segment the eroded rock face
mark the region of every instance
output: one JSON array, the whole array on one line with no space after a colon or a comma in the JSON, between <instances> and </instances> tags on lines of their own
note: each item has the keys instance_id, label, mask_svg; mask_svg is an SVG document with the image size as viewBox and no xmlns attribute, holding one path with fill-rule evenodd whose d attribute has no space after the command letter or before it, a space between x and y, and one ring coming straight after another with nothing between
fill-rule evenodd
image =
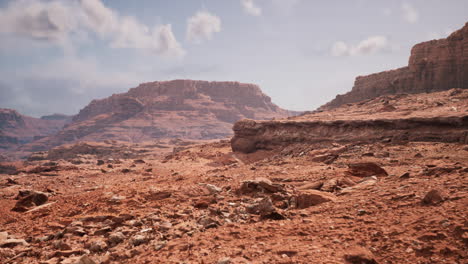
<instances>
[{"instance_id":1,"label":"eroded rock face","mask_svg":"<svg viewBox=\"0 0 468 264\"><path fill-rule=\"evenodd\" d=\"M319 121L285 121L281 122L273 121L261 121L243 120L236 123L234 127L235 136L231 140L232 151L244 153L250 153L259 150L270 150L296 144L308 144L330 142L365 142L369 143L376 142L385 141L398 143L403 142L418 141L435 142L454 142L467 143L468 117L430 118L395 119L381 120Z\"/></svg>"},{"instance_id":2,"label":"eroded rock face","mask_svg":"<svg viewBox=\"0 0 468 264\"><path fill-rule=\"evenodd\" d=\"M233 128L235 136L230 140L233 151L243 153L250 153L260 150L268 150L283 149L289 146L300 145L343 143L357 142L364 143L388 142L399 144L410 142L443 142L468 144L468 90L458 89L453 89L448 91L429 93L425 94L382 96L364 103L349 104L328 111L312 113L287 119L267 121L243 120L236 122ZM330 152L313 155L312 161L326 161L331 164L339 153ZM386 105L392 105L396 109L390 113L376 110Z\"/></svg>"},{"instance_id":3,"label":"eroded rock face","mask_svg":"<svg viewBox=\"0 0 468 264\"><path fill-rule=\"evenodd\" d=\"M394 70L387 71L364 76L360 76L356 78L354 86L350 92L343 95L339 95L333 100L322 107L322 109L334 108L344 104L357 102L387 94L418 93L441 91L453 88L459 88L468 89L468 22L463 28L453 33L447 39L433 40L417 44L412 48L408 66Z\"/></svg>"},{"instance_id":4,"label":"eroded rock face","mask_svg":"<svg viewBox=\"0 0 468 264\"><path fill-rule=\"evenodd\" d=\"M37 141L33 144L27 145L25 149L33 151L39 151L66 143L72 143L78 141L92 141L101 142L107 140L116 140L128 142L140 142L163 138L204 139L224 138L232 135L232 124L236 121L244 118L261 119L284 118L295 113L280 108L271 102L271 98L262 93L258 85L235 82L216 82L185 80L168 81L144 83L135 88L130 89L127 93L116 94L101 100L94 100L73 118L73 122L56 135Z\"/></svg>"}]
</instances>

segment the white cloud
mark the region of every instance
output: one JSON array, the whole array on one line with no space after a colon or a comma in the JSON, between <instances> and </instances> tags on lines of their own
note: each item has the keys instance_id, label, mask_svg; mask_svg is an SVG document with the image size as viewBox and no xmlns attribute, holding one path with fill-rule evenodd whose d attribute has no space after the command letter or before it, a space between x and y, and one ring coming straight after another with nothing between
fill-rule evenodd
<instances>
[{"instance_id":1,"label":"white cloud","mask_svg":"<svg viewBox=\"0 0 468 264\"><path fill-rule=\"evenodd\" d=\"M86 33L93 33L101 39L108 41L113 48L130 48L150 51L159 55L182 56L185 52L175 38L170 24L156 26L151 30L132 16L121 16L114 10L107 7L99 0L64 1L54 0L50 1L40 0L19 0L11 2L6 8L0 10L0 33L14 34L55 43L69 43L74 41L68 41L75 35Z\"/></svg>"},{"instance_id":2,"label":"white cloud","mask_svg":"<svg viewBox=\"0 0 468 264\"><path fill-rule=\"evenodd\" d=\"M332 46L332 47L331 51L332 55L337 57L349 55L349 48L347 44L345 42L341 41L336 41Z\"/></svg>"},{"instance_id":3,"label":"white cloud","mask_svg":"<svg viewBox=\"0 0 468 264\"><path fill-rule=\"evenodd\" d=\"M219 17L210 13L206 11L198 11L194 16L190 17L187 21L187 33L186 35L188 40L195 43L199 43L203 41L203 40L207 40L211 39L213 34L221 31L221 21Z\"/></svg>"},{"instance_id":4,"label":"white cloud","mask_svg":"<svg viewBox=\"0 0 468 264\"><path fill-rule=\"evenodd\" d=\"M391 49L386 36L376 36L371 36L361 41L356 45L351 45L346 43L342 41L338 41L333 44L331 48L331 54L336 57L347 56L354 56L372 54L376 53L383 50Z\"/></svg>"},{"instance_id":5,"label":"white cloud","mask_svg":"<svg viewBox=\"0 0 468 264\"><path fill-rule=\"evenodd\" d=\"M419 14L418 12L411 4L407 3L403 3L402 5L403 17L405 21L412 24L416 23L419 19Z\"/></svg>"},{"instance_id":6,"label":"white cloud","mask_svg":"<svg viewBox=\"0 0 468 264\"><path fill-rule=\"evenodd\" d=\"M61 41L72 31L76 29L77 23L76 18L71 15L75 7L72 5L65 5L64 3L55 1L53 2L46 2L31 0L20 0L11 2L5 9L0 9L0 33L14 33L32 38L56 42Z\"/></svg>"},{"instance_id":7,"label":"white cloud","mask_svg":"<svg viewBox=\"0 0 468 264\"><path fill-rule=\"evenodd\" d=\"M255 5L254 0L241 0L241 3L243 8L246 13L255 16L260 16L262 13L262 9L259 7Z\"/></svg>"}]
</instances>

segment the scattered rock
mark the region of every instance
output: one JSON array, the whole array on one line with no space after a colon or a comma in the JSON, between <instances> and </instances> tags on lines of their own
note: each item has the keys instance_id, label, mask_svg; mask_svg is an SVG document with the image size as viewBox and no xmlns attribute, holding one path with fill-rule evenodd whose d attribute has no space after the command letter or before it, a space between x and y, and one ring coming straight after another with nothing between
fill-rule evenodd
<instances>
[{"instance_id":1,"label":"scattered rock","mask_svg":"<svg viewBox=\"0 0 468 264\"><path fill-rule=\"evenodd\" d=\"M203 217L198 220L198 223L204 227L205 229L214 228L215 228L220 225L219 222L209 217Z\"/></svg>"},{"instance_id":2,"label":"scattered rock","mask_svg":"<svg viewBox=\"0 0 468 264\"><path fill-rule=\"evenodd\" d=\"M406 179L410 178L410 174L411 173L407 172L405 173L400 176L399 175L399 179Z\"/></svg>"},{"instance_id":3,"label":"scattered rock","mask_svg":"<svg viewBox=\"0 0 468 264\"><path fill-rule=\"evenodd\" d=\"M217 261L217 264L231 264L232 262L231 258L227 257L224 257Z\"/></svg>"},{"instance_id":4,"label":"scattered rock","mask_svg":"<svg viewBox=\"0 0 468 264\"><path fill-rule=\"evenodd\" d=\"M85 255L85 256L78 257L74 257L66 259L61 262L61 264L96 264L96 262L92 260L92 259Z\"/></svg>"},{"instance_id":5,"label":"scattered rock","mask_svg":"<svg viewBox=\"0 0 468 264\"><path fill-rule=\"evenodd\" d=\"M306 190L299 192L297 195L292 198L291 204L294 204L296 208L301 209L327 202L334 201L336 200L336 198L333 194L316 190Z\"/></svg>"},{"instance_id":6,"label":"scattered rock","mask_svg":"<svg viewBox=\"0 0 468 264\"><path fill-rule=\"evenodd\" d=\"M322 188L321 186L320 190L328 192L332 192L338 189L339 184L339 180L337 178L333 178L333 179L328 180L324 182Z\"/></svg>"},{"instance_id":7,"label":"scattered rock","mask_svg":"<svg viewBox=\"0 0 468 264\"><path fill-rule=\"evenodd\" d=\"M238 191L241 194L259 193L267 193L284 192L285 190L283 186L278 184L273 184L269 179L263 178L256 178L258 179L241 182L242 183Z\"/></svg>"},{"instance_id":8,"label":"scattered rock","mask_svg":"<svg viewBox=\"0 0 468 264\"><path fill-rule=\"evenodd\" d=\"M85 248L89 249L90 251L95 253L98 252L102 252L106 250L107 249L107 245L103 240L99 239L95 239L85 244Z\"/></svg>"},{"instance_id":9,"label":"scattered rock","mask_svg":"<svg viewBox=\"0 0 468 264\"><path fill-rule=\"evenodd\" d=\"M115 232L110 234L107 240L108 245L111 247L116 245L124 241L126 238L124 234L120 232Z\"/></svg>"},{"instance_id":10,"label":"scattered rock","mask_svg":"<svg viewBox=\"0 0 468 264\"><path fill-rule=\"evenodd\" d=\"M320 190L324 183L325 182L320 181L319 182L309 183L307 183L297 188L299 190L307 190L311 189Z\"/></svg>"},{"instance_id":11,"label":"scattered rock","mask_svg":"<svg viewBox=\"0 0 468 264\"><path fill-rule=\"evenodd\" d=\"M138 246L144 244L145 244L149 241L148 237L147 237L143 235L134 235L136 236L132 237L130 243L134 246Z\"/></svg>"},{"instance_id":12,"label":"scattered rock","mask_svg":"<svg viewBox=\"0 0 468 264\"><path fill-rule=\"evenodd\" d=\"M152 201L159 200L160 200L168 198L172 196L172 192L168 191L155 189L151 189L149 192L144 195L144 198L148 200L154 200Z\"/></svg>"},{"instance_id":13,"label":"scattered rock","mask_svg":"<svg viewBox=\"0 0 468 264\"><path fill-rule=\"evenodd\" d=\"M18 246L28 246L29 244L23 239L19 239L9 238L11 239L0 240L0 248L12 248Z\"/></svg>"},{"instance_id":14,"label":"scattered rock","mask_svg":"<svg viewBox=\"0 0 468 264\"><path fill-rule=\"evenodd\" d=\"M210 184L203 183L199 183L199 185L205 188L209 193L210 194L214 194L218 193L222 191L222 189L214 185Z\"/></svg>"},{"instance_id":15,"label":"scattered rock","mask_svg":"<svg viewBox=\"0 0 468 264\"><path fill-rule=\"evenodd\" d=\"M246 207L246 211L251 214L263 215L267 215L275 211L275 209L271 200L269 197L265 197L265 198L260 199L256 202Z\"/></svg>"},{"instance_id":16,"label":"scattered rock","mask_svg":"<svg viewBox=\"0 0 468 264\"><path fill-rule=\"evenodd\" d=\"M329 154L325 154L323 155L318 155L312 158L311 160L314 162L322 162L326 164L332 164L339 156L340 155Z\"/></svg>"},{"instance_id":17,"label":"scattered rock","mask_svg":"<svg viewBox=\"0 0 468 264\"><path fill-rule=\"evenodd\" d=\"M105 161L103 160L97 160L97 166L100 166L105 164Z\"/></svg>"}]
</instances>

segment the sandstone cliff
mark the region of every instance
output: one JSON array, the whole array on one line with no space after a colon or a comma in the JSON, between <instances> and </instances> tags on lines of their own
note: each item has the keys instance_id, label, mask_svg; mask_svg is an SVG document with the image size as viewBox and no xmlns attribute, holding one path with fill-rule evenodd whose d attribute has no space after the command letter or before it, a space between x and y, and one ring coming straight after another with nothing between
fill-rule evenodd
<instances>
[{"instance_id":1,"label":"sandstone cliff","mask_svg":"<svg viewBox=\"0 0 468 264\"><path fill-rule=\"evenodd\" d=\"M211 139L224 138L232 135L232 123L244 118L257 119L267 119L287 117L295 113L282 109L272 103L270 98L263 93L257 85L234 82L216 82L185 80L168 81L143 83L125 93L113 95L107 98L99 100L94 100L73 118L73 122L57 134L25 146L26 150L33 151L44 150L57 145L79 141L94 141L115 140L129 142L141 142L164 138L203 139Z\"/></svg>"},{"instance_id":2,"label":"sandstone cliff","mask_svg":"<svg viewBox=\"0 0 468 264\"><path fill-rule=\"evenodd\" d=\"M323 109L333 108L348 103L352 103L377 97L381 95L408 93L419 93L441 91L453 88L461 88L468 89L468 22L463 28L451 34L448 38L444 39L427 41L416 45L412 48L408 66L394 70L387 71L366 76L360 76L356 78L354 86L351 91L343 95L339 95L332 101L321 107Z\"/></svg>"}]
</instances>

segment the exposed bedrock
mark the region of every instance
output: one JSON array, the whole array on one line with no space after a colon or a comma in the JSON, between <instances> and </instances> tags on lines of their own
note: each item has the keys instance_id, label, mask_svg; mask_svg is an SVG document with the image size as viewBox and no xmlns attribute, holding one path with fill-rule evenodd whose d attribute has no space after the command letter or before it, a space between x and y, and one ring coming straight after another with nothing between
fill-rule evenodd
<instances>
[{"instance_id":1,"label":"exposed bedrock","mask_svg":"<svg viewBox=\"0 0 468 264\"><path fill-rule=\"evenodd\" d=\"M397 143L402 143L411 141L432 142L456 142L468 144L468 116L455 117L416 118L400 119L362 120L354 120L344 121L340 120L332 121L265 121L243 120L236 123L233 128L235 134L231 141L232 150L236 152L249 153L259 150L271 150L298 143L309 144L323 142L338 142L369 143L381 141Z\"/></svg>"}]
</instances>

